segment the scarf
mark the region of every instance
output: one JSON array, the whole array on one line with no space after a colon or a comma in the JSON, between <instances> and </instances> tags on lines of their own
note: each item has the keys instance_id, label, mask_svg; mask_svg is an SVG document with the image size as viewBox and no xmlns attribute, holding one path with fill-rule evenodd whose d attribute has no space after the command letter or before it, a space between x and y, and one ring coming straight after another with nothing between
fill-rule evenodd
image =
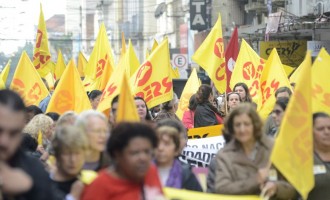
<instances>
[{"instance_id":1,"label":"scarf","mask_svg":"<svg viewBox=\"0 0 330 200\"><path fill-rule=\"evenodd\" d=\"M179 160L175 159L173 163L173 165L170 171L169 176L166 182L166 187L169 187L181 189L182 187L182 168L180 163Z\"/></svg>"}]
</instances>

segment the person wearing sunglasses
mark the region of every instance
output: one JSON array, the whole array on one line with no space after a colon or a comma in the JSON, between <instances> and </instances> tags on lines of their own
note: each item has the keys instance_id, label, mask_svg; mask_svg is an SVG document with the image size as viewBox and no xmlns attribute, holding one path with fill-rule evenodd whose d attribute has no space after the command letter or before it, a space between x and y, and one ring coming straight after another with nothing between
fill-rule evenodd
<instances>
[{"instance_id":1,"label":"person wearing sunglasses","mask_svg":"<svg viewBox=\"0 0 330 200\"><path fill-rule=\"evenodd\" d=\"M272 137L276 137L278 131L282 121L285 111L289 101L289 99L285 97L281 97L283 98L279 98L276 102L274 108L272 112L272 116L275 123L275 127L268 132L268 136Z\"/></svg>"}]
</instances>

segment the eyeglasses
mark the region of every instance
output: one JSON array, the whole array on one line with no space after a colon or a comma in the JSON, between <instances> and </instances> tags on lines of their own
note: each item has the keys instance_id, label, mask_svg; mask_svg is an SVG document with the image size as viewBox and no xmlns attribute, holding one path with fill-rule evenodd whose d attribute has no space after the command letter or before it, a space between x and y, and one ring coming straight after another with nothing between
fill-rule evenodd
<instances>
[{"instance_id":1,"label":"eyeglasses","mask_svg":"<svg viewBox=\"0 0 330 200\"><path fill-rule=\"evenodd\" d=\"M271 112L277 115L280 115L283 111L276 109Z\"/></svg>"}]
</instances>

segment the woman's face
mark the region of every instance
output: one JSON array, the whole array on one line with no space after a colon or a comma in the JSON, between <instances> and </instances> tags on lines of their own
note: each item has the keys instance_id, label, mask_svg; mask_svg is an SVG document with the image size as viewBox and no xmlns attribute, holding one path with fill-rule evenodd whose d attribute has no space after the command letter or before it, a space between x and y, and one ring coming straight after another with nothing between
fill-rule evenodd
<instances>
[{"instance_id":1,"label":"woman's face","mask_svg":"<svg viewBox=\"0 0 330 200\"><path fill-rule=\"evenodd\" d=\"M176 150L176 146L172 138L165 134L163 134L159 139L159 143L157 148L155 152L155 155L157 163L160 166L164 166L168 167L171 166L172 163L175 158L178 154L178 151Z\"/></svg>"},{"instance_id":2,"label":"woman's face","mask_svg":"<svg viewBox=\"0 0 330 200\"><path fill-rule=\"evenodd\" d=\"M254 129L252 119L246 114L242 114L234 117L233 122L234 137L241 143L247 143L255 140L254 137Z\"/></svg>"},{"instance_id":3,"label":"woman's face","mask_svg":"<svg viewBox=\"0 0 330 200\"><path fill-rule=\"evenodd\" d=\"M92 116L88 118L88 137L91 149L96 151L103 152L105 148L106 144L109 134L109 130L107 122L100 118L101 117L94 116Z\"/></svg>"},{"instance_id":4,"label":"woman's face","mask_svg":"<svg viewBox=\"0 0 330 200\"><path fill-rule=\"evenodd\" d=\"M137 110L139 116L141 121L144 121L146 118L147 112L147 108L143 100L139 99L135 100L135 102Z\"/></svg>"},{"instance_id":5,"label":"woman's face","mask_svg":"<svg viewBox=\"0 0 330 200\"><path fill-rule=\"evenodd\" d=\"M247 100L246 99L246 93L243 87L242 86L238 86L236 87L234 92L240 93L239 94L240 96L243 101Z\"/></svg>"},{"instance_id":6,"label":"woman's face","mask_svg":"<svg viewBox=\"0 0 330 200\"><path fill-rule=\"evenodd\" d=\"M231 109L235 108L240 103L240 99L238 94L232 93L234 94L231 94L228 98L228 107Z\"/></svg>"},{"instance_id":7,"label":"woman's face","mask_svg":"<svg viewBox=\"0 0 330 200\"><path fill-rule=\"evenodd\" d=\"M97 96L94 100L90 100L92 108L92 109L96 110L100 102L101 96L103 95L101 95Z\"/></svg>"},{"instance_id":8,"label":"woman's face","mask_svg":"<svg viewBox=\"0 0 330 200\"><path fill-rule=\"evenodd\" d=\"M144 178L147 173L150 166L152 160L153 148L151 143L149 139L142 137L136 137L131 139L126 147L121 152L115 153L115 158L117 165L116 170L125 177L136 182L140 182L144 180Z\"/></svg>"},{"instance_id":9,"label":"woman's face","mask_svg":"<svg viewBox=\"0 0 330 200\"><path fill-rule=\"evenodd\" d=\"M76 177L80 172L85 162L85 152L81 149L73 151L68 151L64 150L59 157L57 163L57 168L63 173L67 176Z\"/></svg>"},{"instance_id":10,"label":"woman's face","mask_svg":"<svg viewBox=\"0 0 330 200\"><path fill-rule=\"evenodd\" d=\"M284 111L279 105L275 105L274 109L272 113L272 116L277 127L279 127L281 123L282 119L284 115Z\"/></svg>"},{"instance_id":11,"label":"woman's face","mask_svg":"<svg viewBox=\"0 0 330 200\"><path fill-rule=\"evenodd\" d=\"M314 143L316 148L325 148L330 149L330 118L328 117L319 117L315 119L313 130L314 138Z\"/></svg>"}]
</instances>

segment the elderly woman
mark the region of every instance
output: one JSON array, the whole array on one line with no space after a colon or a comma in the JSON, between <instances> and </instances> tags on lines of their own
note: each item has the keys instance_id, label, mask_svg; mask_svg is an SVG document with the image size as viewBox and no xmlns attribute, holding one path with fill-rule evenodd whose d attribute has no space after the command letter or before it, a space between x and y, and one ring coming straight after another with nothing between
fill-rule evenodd
<instances>
[{"instance_id":1,"label":"elderly woman","mask_svg":"<svg viewBox=\"0 0 330 200\"><path fill-rule=\"evenodd\" d=\"M158 114L154 120L157 122L164 119L171 119L179 121L181 121L177 116L176 114L175 114L178 108L178 98L176 94L174 92L173 97L174 98L170 101L166 102L161 105L161 110Z\"/></svg>"},{"instance_id":2,"label":"elderly woman","mask_svg":"<svg viewBox=\"0 0 330 200\"><path fill-rule=\"evenodd\" d=\"M119 123L113 130L107 144L107 150L115 164L100 172L98 177L85 190L83 194L82 200L93 200L96 198L99 200L105 200L109 199L116 200L146 200L159 199L163 196L160 182L157 173L157 169L152 163L153 151L157 146L157 138L154 130L145 124L137 123Z\"/></svg>"},{"instance_id":3,"label":"elderly woman","mask_svg":"<svg viewBox=\"0 0 330 200\"><path fill-rule=\"evenodd\" d=\"M97 171L109 165L110 161L106 154L104 152L106 147L106 143L109 136L109 128L107 120L105 116L101 113L97 111L93 110L88 110L90 111L85 111L80 114L77 119L75 124L81 129L82 133L87 136L89 142L89 146L87 152L85 163L83 168L88 170L92 170Z\"/></svg>"}]
</instances>

